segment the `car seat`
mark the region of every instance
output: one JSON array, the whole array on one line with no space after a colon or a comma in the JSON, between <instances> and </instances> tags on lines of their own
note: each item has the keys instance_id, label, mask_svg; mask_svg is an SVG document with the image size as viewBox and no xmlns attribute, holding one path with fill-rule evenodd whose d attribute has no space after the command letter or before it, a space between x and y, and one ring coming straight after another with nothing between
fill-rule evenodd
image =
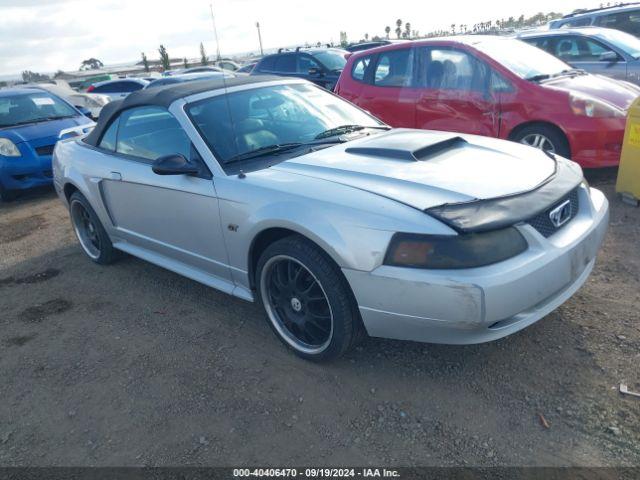
<instances>
[{"instance_id":1,"label":"car seat","mask_svg":"<svg viewBox=\"0 0 640 480\"><path fill-rule=\"evenodd\" d=\"M442 65L443 65L443 70L442 83L441 88L446 89L455 89L458 87L458 83L457 68L453 61L449 60L445 60Z\"/></svg>"},{"instance_id":2,"label":"car seat","mask_svg":"<svg viewBox=\"0 0 640 480\"><path fill-rule=\"evenodd\" d=\"M436 60L430 62L427 68L426 73L426 84L427 88L437 89L441 87L443 79L444 73L444 67L442 62Z\"/></svg>"},{"instance_id":3,"label":"car seat","mask_svg":"<svg viewBox=\"0 0 640 480\"><path fill-rule=\"evenodd\" d=\"M278 143L278 137L270 131L266 129L262 120L254 118L249 118L239 121L236 125L236 129L240 152L247 152Z\"/></svg>"},{"instance_id":4,"label":"car seat","mask_svg":"<svg viewBox=\"0 0 640 480\"><path fill-rule=\"evenodd\" d=\"M572 60L573 56L571 52L573 48L573 43L569 40L563 40L558 46L558 57L564 60L568 61Z\"/></svg>"}]
</instances>

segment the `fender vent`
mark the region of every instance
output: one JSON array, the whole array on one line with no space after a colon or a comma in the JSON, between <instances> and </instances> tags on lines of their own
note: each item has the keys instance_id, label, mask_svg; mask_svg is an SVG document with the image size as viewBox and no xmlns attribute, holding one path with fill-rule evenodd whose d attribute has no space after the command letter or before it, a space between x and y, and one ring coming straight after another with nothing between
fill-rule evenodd
<instances>
[{"instance_id":1,"label":"fender vent","mask_svg":"<svg viewBox=\"0 0 640 480\"><path fill-rule=\"evenodd\" d=\"M47 156L52 155L52 154L54 150L55 144L51 145L49 145L37 147L35 149L38 156Z\"/></svg>"}]
</instances>

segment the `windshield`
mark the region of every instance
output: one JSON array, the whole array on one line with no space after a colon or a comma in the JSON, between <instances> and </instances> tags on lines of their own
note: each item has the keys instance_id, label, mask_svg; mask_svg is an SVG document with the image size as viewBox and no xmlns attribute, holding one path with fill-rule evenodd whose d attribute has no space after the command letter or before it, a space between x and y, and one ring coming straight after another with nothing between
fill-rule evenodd
<instances>
[{"instance_id":1,"label":"windshield","mask_svg":"<svg viewBox=\"0 0 640 480\"><path fill-rule=\"evenodd\" d=\"M69 117L78 115L78 113L68 104L46 92L38 92L5 96L0 96L0 127L5 127L24 124L53 119Z\"/></svg>"},{"instance_id":2,"label":"windshield","mask_svg":"<svg viewBox=\"0 0 640 480\"><path fill-rule=\"evenodd\" d=\"M636 59L640 59L640 39L629 34L618 30L609 29L605 31L599 32L598 36L603 38L619 49L622 50Z\"/></svg>"},{"instance_id":3,"label":"windshield","mask_svg":"<svg viewBox=\"0 0 640 480\"><path fill-rule=\"evenodd\" d=\"M314 141L316 137L332 129L346 125L360 125L369 127L379 127L383 124L361 110L316 86L303 84L270 86L220 95L205 99L187 106L187 113L220 162L226 163L239 156L277 145L302 144Z\"/></svg>"},{"instance_id":4,"label":"windshield","mask_svg":"<svg viewBox=\"0 0 640 480\"><path fill-rule=\"evenodd\" d=\"M486 54L521 78L526 79L542 76L553 76L567 70L571 70L572 67L558 59L552 55L538 48L518 40L504 39L487 39L473 45L477 49Z\"/></svg>"},{"instance_id":5,"label":"windshield","mask_svg":"<svg viewBox=\"0 0 640 480\"><path fill-rule=\"evenodd\" d=\"M314 53L313 56L318 60L329 70L343 70L346 64L346 60L342 54L335 52L322 52L318 53Z\"/></svg>"}]
</instances>

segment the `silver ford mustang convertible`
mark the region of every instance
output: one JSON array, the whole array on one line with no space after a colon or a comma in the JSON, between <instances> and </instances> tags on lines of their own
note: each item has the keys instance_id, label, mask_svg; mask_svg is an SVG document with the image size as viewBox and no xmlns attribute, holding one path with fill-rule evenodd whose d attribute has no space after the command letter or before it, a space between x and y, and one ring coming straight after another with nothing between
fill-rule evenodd
<instances>
[{"instance_id":1,"label":"silver ford mustang convertible","mask_svg":"<svg viewBox=\"0 0 640 480\"><path fill-rule=\"evenodd\" d=\"M95 129L86 136L62 140L54 150L54 184L61 199L68 205L72 223L83 250L95 263L108 264L123 251L243 299L262 302L274 333L301 357L319 360L333 358L346 352L362 334L414 341L458 344L479 343L501 338L536 322L567 300L588 279L608 224L608 202L601 192L588 186L578 164L552 154L510 142L452 133L390 128L367 113L328 92L302 80L267 77L244 77L146 89L105 107Z\"/></svg>"}]
</instances>

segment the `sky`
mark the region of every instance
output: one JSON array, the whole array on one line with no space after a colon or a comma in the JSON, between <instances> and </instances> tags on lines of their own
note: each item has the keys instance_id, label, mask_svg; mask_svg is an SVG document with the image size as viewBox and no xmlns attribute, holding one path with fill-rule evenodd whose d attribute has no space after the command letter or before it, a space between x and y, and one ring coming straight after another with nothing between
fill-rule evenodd
<instances>
[{"instance_id":1,"label":"sky","mask_svg":"<svg viewBox=\"0 0 640 480\"><path fill-rule=\"evenodd\" d=\"M138 61L143 51L150 59L158 57L157 47L164 43L171 57L199 58L199 43L203 42L208 54L215 55L216 48L209 5L211 0L0 0L0 76L14 75L26 70L49 73L59 70L76 70L85 58L96 57L108 65ZM601 0L538 0L534 2L522 2L491 0L458 0L440 1L414 0L266 0L212 0L221 52L230 55L259 49L255 22L260 21L264 49L316 42L339 41L341 31L347 32L349 41L361 39L366 34L383 36L385 26L389 25L394 31L396 18L412 24L412 30L423 32L446 28L453 23L472 25L479 22L552 11L570 12L577 8L597 7Z\"/></svg>"}]
</instances>

